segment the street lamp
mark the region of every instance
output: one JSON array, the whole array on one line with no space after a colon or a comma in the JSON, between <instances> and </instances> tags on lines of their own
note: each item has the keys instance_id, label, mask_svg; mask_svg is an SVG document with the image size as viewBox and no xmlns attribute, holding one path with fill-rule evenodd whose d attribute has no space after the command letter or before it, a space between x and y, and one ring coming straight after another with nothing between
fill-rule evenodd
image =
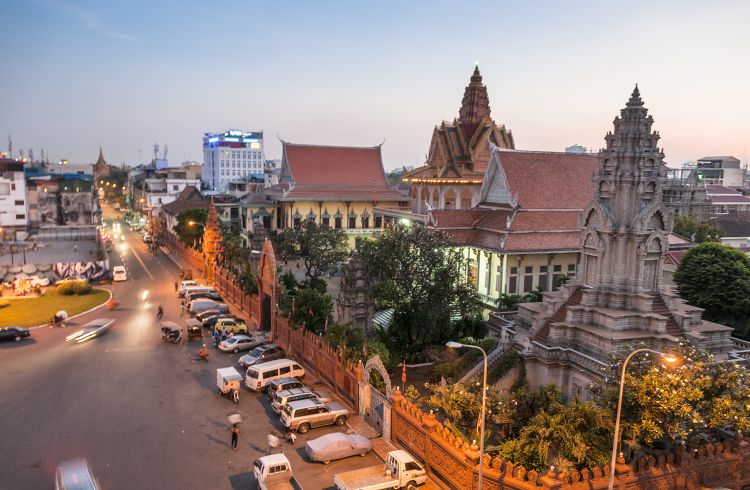
<instances>
[{"instance_id":1,"label":"street lamp","mask_svg":"<svg viewBox=\"0 0 750 490\"><path fill-rule=\"evenodd\" d=\"M274 307L274 314L278 307L276 300L276 293L277 271L274 263L273 271L274 275L273 277L272 290L272 299ZM255 250L251 250L251 254L259 256L261 255L274 256L267 252ZM275 326L275 314L271 318L272 324L272 335L273 333L273 326ZM273 340L273 338L270 339Z\"/></svg>"},{"instance_id":2,"label":"street lamp","mask_svg":"<svg viewBox=\"0 0 750 490\"><path fill-rule=\"evenodd\" d=\"M622 404L625 380L626 369L629 362L636 354L643 352L648 352L656 354L660 356L664 362L673 366L679 361L677 356L646 348L641 348L633 351L627 356L623 364L619 389L619 394L616 417L611 458L610 471L608 490L613 490L614 486L615 467L617 455L617 448L619 436L619 430Z\"/></svg>"},{"instance_id":3,"label":"street lamp","mask_svg":"<svg viewBox=\"0 0 750 490\"><path fill-rule=\"evenodd\" d=\"M488 369L487 355L483 348L475 345L463 344L458 342L450 341L445 344L450 348L459 348L464 347L477 349L482 352L484 360L483 382L482 391L482 403L480 419L480 461L478 485L478 490L482 490L484 458L484 441L486 401L487 381L487 367Z\"/></svg>"},{"instance_id":4,"label":"street lamp","mask_svg":"<svg viewBox=\"0 0 750 490\"><path fill-rule=\"evenodd\" d=\"M197 222L191 220L191 221L188 222L188 225L192 226L197 225L205 228L205 225L201 223Z\"/></svg>"}]
</instances>

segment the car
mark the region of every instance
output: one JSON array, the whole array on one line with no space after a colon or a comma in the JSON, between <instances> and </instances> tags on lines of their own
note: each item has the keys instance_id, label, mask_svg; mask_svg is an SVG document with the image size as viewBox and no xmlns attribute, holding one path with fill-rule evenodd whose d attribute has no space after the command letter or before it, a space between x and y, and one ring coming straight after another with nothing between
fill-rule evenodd
<instances>
[{"instance_id":1,"label":"car","mask_svg":"<svg viewBox=\"0 0 750 490\"><path fill-rule=\"evenodd\" d=\"M243 356L239 359L239 364L243 367L251 366L255 364L284 358L285 354L282 348L274 344L267 344L253 349L250 353Z\"/></svg>"},{"instance_id":2,"label":"car","mask_svg":"<svg viewBox=\"0 0 750 490\"><path fill-rule=\"evenodd\" d=\"M104 318L96 319L86 324L76 331L66 337L66 341L74 341L78 343L81 343L106 333L116 321L114 319Z\"/></svg>"},{"instance_id":3,"label":"car","mask_svg":"<svg viewBox=\"0 0 750 490\"><path fill-rule=\"evenodd\" d=\"M57 466L55 477L55 490L98 490L101 488L98 482L93 475L93 473L86 459L82 458L78 458L63 462Z\"/></svg>"},{"instance_id":4,"label":"car","mask_svg":"<svg viewBox=\"0 0 750 490\"><path fill-rule=\"evenodd\" d=\"M356 434L348 434L335 432L307 441L305 445L305 452L311 461L327 464L334 460L341 459L357 455L364 457L372 450L372 443L367 437Z\"/></svg>"},{"instance_id":5,"label":"car","mask_svg":"<svg viewBox=\"0 0 750 490\"><path fill-rule=\"evenodd\" d=\"M200 284L195 281L191 280L184 280L179 283L178 294L179 297L184 296L185 292L186 292L187 288L201 286Z\"/></svg>"},{"instance_id":6,"label":"car","mask_svg":"<svg viewBox=\"0 0 750 490\"><path fill-rule=\"evenodd\" d=\"M205 299L197 299L189 302L188 311L195 314L209 310L214 309L222 311L227 312L229 311L229 307L225 304L213 300Z\"/></svg>"},{"instance_id":7,"label":"car","mask_svg":"<svg viewBox=\"0 0 750 490\"><path fill-rule=\"evenodd\" d=\"M0 340L13 340L18 342L27 337L31 336L30 330L26 328L14 327L6 327L0 329Z\"/></svg>"},{"instance_id":8,"label":"car","mask_svg":"<svg viewBox=\"0 0 750 490\"><path fill-rule=\"evenodd\" d=\"M122 281L126 281L127 279L127 272L124 266L115 266L112 271L112 280L115 282Z\"/></svg>"},{"instance_id":9,"label":"car","mask_svg":"<svg viewBox=\"0 0 750 490\"><path fill-rule=\"evenodd\" d=\"M204 323L212 319L215 319L227 317L233 317L233 314L223 312L218 310L212 310L208 310L204 312L199 313L195 315L195 319L203 323Z\"/></svg>"},{"instance_id":10,"label":"car","mask_svg":"<svg viewBox=\"0 0 750 490\"><path fill-rule=\"evenodd\" d=\"M235 319L236 317L229 313L214 313L216 314L210 315L206 318L202 321L202 325L207 328L213 329L217 321L224 318ZM197 314L195 319L198 319Z\"/></svg>"},{"instance_id":11,"label":"car","mask_svg":"<svg viewBox=\"0 0 750 490\"><path fill-rule=\"evenodd\" d=\"M245 334L248 332L248 328L246 324L243 320L239 319L231 318L220 318L215 321L214 328L215 330L224 331L235 333L241 333Z\"/></svg>"},{"instance_id":12,"label":"car","mask_svg":"<svg viewBox=\"0 0 750 490\"><path fill-rule=\"evenodd\" d=\"M307 433L311 428L332 425L336 425L341 426L345 425L350 413L348 409L341 404L336 402L323 403L319 401L311 399L289 402L282 410L281 421L284 426L287 430L300 432L301 435Z\"/></svg>"},{"instance_id":13,"label":"car","mask_svg":"<svg viewBox=\"0 0 750 490\"><path fill-rule=\"evenodd\" d=\"M286 404L290 402L305 399L311 399L313 398L323 402L332 401L334 400L326 393L318 392L306 387L301 387L299 388L288 389L278 392L273 392L272 397L271 408L276 414L280 414Z\"/></svg>"},{"instance_id":14,"label":"car","mask_svg":"<svg viewBox=\"0 0 750 490\"><path fill-rule=\"evenodd\" d=\"M222 301L221 297L218 293L214 292L197 292L193 293L189 293L185 295L185 301L189 302L196 299L210 299L216 301Z\"/></svg>"},{"instance_id":15,"label":"car","mask_svg":"<svg viewBox=\"0 0 750 490\"><path fill-rule=\"evenodd\" d=\"M267 395L272 398L274 393L279 392L286 390L306 387L303 383L296 378L280 378L269 382L265 387Z\"/></svg>"},{"instance_id":16,"label":"car","mask_svg":"<svg viewBox=\"0 0 750 490\"><path fill-rule=\"evenodd\" d=\"M220 342L218 346L219 349L225 352L230 352L237 353L241 351L249 350L255 348L261 340L255 338L247 335L234 335L234 336L225 340Z\"/></svg>"}]
</instances>

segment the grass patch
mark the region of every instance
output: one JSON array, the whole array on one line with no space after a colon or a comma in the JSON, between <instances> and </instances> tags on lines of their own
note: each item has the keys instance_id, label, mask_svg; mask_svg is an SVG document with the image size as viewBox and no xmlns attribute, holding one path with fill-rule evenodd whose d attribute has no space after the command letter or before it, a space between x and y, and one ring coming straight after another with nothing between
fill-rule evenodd
<instances>
[{"instance_id":1,"label":"grass patch","mask_svg":"<svg viewBox=\"0 0 750 490\"><path fill-rule=\"evenodd\" d=\"M9 303L7 307L2 308L0 315L0 327L9 326L19 326L24 327L33 326L49 322L57 311L64 310L71 316L86 311L107 301L110 292L100 289L93 289L89 294L68 296L59 295L54 289L50 289L40 297L30 298L7 299L2 301Z\"/></svg>"}]
</instances>

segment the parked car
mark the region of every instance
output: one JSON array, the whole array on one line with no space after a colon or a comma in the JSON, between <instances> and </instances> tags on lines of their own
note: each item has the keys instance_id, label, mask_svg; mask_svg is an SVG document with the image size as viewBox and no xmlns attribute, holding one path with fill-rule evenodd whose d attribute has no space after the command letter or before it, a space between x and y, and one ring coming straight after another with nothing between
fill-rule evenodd
<instances>
[{"instance_id":1,"label":"parked car","mask_svg":"<svg viewBox=\"0 0 750 490\"><path fill-rule=\"evenodd\" d=\"M248 332L248 328L244 321L239 319L233 318L220 318L216 320L214 325L214 329L220 330L225 330L228 332L237 333L241 333L245 334Z\"/></svg>"},{"instance_id":2,"label":"parked car","mask_svg":"<svg viewBox=\"0 0 750 490\"><path fill-rule=\"evenodd\" d=\"M30 330L26 328L14 327L8 327L0 329L0 340L12 340L18 342L27 337L31 336Z\"/></svg>"},{"instance_id":3,"label":"parked car","mask_svg":"<svg viewBox=\"0 0 750 490\"><path fill-rule=\"evenodd\" d=\"M115 266L112 271L112 280L115 282L122 281L126 281L127 279L127 272L124 266Z\"/></svg>"},{"instance_id":4,"label":"parked car","mask_svg":"<svg viewBox=\"0 0 750 490\"><path fill-rule=\"evenodd\" d=\"M225 352L229 352L238 353L238 352L252 349L258 345L259 340L253 337L246 335L234 335L234 336L223 341L218 344L219 349Z\"/></svg>"},{"instance_id":5,"label":"parked car","mask_svg":"<svg viewBox=\"0 0 750 490\"><path fill-rule=\"evenodd\" d=\"M285 354L282 348L274 344L267 344L253 349L250 353L243 356L239 359L239 364L243 367L247 367L256 364L284 358Z\"/></svg>"},{"instance_id":6,"label":"parked car","mask_svg":"<svg viewBox=\"0 0 750 490\"><path fill-rule=\"evenodd\" d=\"M225 313L218 310L207 310L207 311L199 313L195 315L195 319L199 321L205 325L205 322L212 318L233 317L230 313Z\"/></svg>"},{"instance_id":7,"label":"parked car","mask_svg":"<svg viewBox=\"0 0 750 490\"><path fill-rule=\"evenodd\" d=\"M93 473L86 459L82 458L78 458L63 462L57 466L55 477L55 490L100 490L100 485L93 475Z\"/></svg>"},{"instance_id":8,"label":"parked car","mask_svg":"<svg viewBox=\"0 0 750 490\"><path fill-rule=\"evenodd\" d=\"M190 302L188 309L191 313L198 313L213 309L220 310L227 312L229 311L229 307L225 304L213 300L205 299L197 299Z\"/></svg>"},{"instance_id":9,"label":"parked car","mask_svg":"<svg viewBox=\"0 0 750 490\"><path fill-rule=\"evenodd\" d=\"M305 385L300 381L298 379L289 377L290 378L282 378L274 380L266 384L266 392L271 398L275 392L279 392L290 389L299 388L303 388Z\"/></svg>"},{"instance_id":10,"label":"parked car","mask_svg":"<svg viewBox=\"0 0 750 490\"><path fill-rule=\"evenodd\" d=\"M367 437L356 434L348 434L336 432L324 435L315 439L307 441L305 445L305 451L311 461L327 464L331 461L345 458L357 455L364 457L372 450L372 446L371 442Z\"/></svg>"},{"instance_id":11,"label":"parked car","mask_svg":"<svg viewBox=\"0 0 750 490\"><path fill-rule=\"evenodd\" d=\"M184 280L179 283L178 292L178 296L182 297L183 296L184 296L188 288L201 286L200 284L195 281L191 280Z\"/></svg>"},{"instance_id":12,"label":"parked car","mask_svg":"<svg viewBox=\"0 0 750 490\"><path fill-rule=\"evenodd\" d=\"M212 329L214 328L217 321L224 318L235 319L236 317L229 313L223 313L212 311L214 310L209 310L209 312L213 312L213 314L207 317L202 317L200 318L207 318L202 322L202 326L207 328ZM198 319L197 314L195 319Z\"/></svg>"},{"instance_id":13,"label":"parked car","mask_svg":"<svg viewBox=\"0 0 750 490\"><path fill-rule=\"evenodd\" d=\"M287 458L284 454L271 454L257 459L253 464L253 471L256 482L256 487L260 490L293 490L295 487L292 482L295 482L291 466Z\"/></svg>"},{"instance_id":14,"label":"parked car","mask_svg":"<svg viewBox=\"0 0 750 490\"><path fill-rule=\"evenodd\" d=\"M334 401L329 394L322 392L314 391L307 387L301 387L299 388L288 389L278 392L273 392L272 397L271 408L276 414L280 414L287 403L294 401L306 399L316 399L322 402Z\"/></svg>"},{"instance_id":15,"label":"parked car","mask_svg":"<svg viewBox=\"0 0 750 490\"><path fill-rule=\"evenodd\" d=\"M339 403L335 402L323 403L315 400L307 399L289 403L282 409L281 422L288 430L296 431L302 434L307 433L311 428L332 425L344 426L350 414L348 409Z\"/></svg>"},{"instance_id":16,"label":"parked car","mask_svg":"<svg viewBox=\"0 0 750 490\"><path fill-rule=\"evenodd\" d=\"M65 341L75 341L78 343L86 342L85 341L103 334L115 323L115 319L101 318L100 319L96 319L86 324L78 330L67 336Z\"/></svg>"},{"instance_id":17,"label":"parked car","mask_svg":"<svg viewBox=\"0 0 750 490\"><path fill-rule=\"evenodd\" d=\"M188 292L185 296L185 300L188 302L197 299L210 299L216 301L222 302L222 297L216 292Z\"/></svg>"},{"instance_id":18,"label":"parked car","mask_svg":"<svg viewBox=\"0 0 750 490\"><path fill-rule=\"evenodd\" d=\"M266 385L275 380L285 378L303 378L306 374L304 369L295 361L288 359L278 359L273 361L256 364L247 368L245 378L245 385L249 390L259 392L265 390Z\"/></svg>"}]
</instances>

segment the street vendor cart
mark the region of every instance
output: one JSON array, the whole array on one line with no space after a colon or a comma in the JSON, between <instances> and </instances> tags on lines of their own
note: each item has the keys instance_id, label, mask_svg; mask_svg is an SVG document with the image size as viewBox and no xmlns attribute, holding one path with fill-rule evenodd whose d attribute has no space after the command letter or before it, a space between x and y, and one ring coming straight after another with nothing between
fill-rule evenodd
<instances>
[{"instance_id":1,"label":"street vendor cart","mask_svg":"<svg viewBox=\"0 0 750 490\"><path fill-rule=\"evenodd\" d=\"M233 400L236 404L239 402L239 392L242 380L243 379L240 373L233 367L229 367L225 368L217 368L217 384L220 395L230 395Z\"/></svg>"}]
</instances>

